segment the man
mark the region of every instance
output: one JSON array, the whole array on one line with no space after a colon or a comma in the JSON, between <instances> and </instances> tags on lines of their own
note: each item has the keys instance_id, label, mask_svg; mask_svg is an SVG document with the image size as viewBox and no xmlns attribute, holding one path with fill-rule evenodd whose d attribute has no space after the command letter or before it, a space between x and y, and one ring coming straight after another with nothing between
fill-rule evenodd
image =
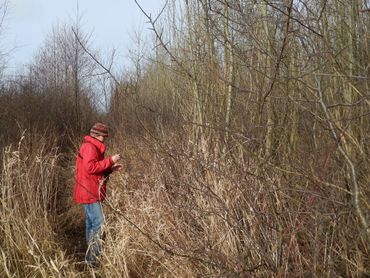
<instances>
[{"instance_id":1,"label":"man","mask_svg":"<svg viewBox=\"0 0 370 278\"><path fill-rule=\"evenodd\" d=\"M74 199L76 203L83 204L85 213L86 229L86 239L88 246L85 258L86 263L91 266L96 263L96 259L100 253L100 245L101 227L104 221L104 216L101 203L106 199L106 182L109 176L113 171L120 170L123 166L117 163L120 159L120 155L116 154L110 157L104 158L105 147L104 142L105 138L108 137L108 128L105 124L97 123L90 129L90 135L85 136L76 159L76 181L74 189Z\"/></svg>"}]
</instances>

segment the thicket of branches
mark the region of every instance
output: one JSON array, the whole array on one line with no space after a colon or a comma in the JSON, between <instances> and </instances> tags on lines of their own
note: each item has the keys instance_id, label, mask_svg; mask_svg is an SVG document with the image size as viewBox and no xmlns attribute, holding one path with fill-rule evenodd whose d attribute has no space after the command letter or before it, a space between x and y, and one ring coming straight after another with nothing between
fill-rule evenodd
<instances>
[{"instance_id":1,"label":"thicket of branches","mask_svg":"<svg viewBox=\"0 0 370 278\"><path fill-rule=\"evenodd\" d=\"M168 162L162 169L172 169L172 174L163 175L166 189L185 198L190 219L202 226L208 217L197 213L213 210L217 205L209 201L203 211L199 206L199 189L220 206L218 216L228 223L222 233L226 235L235 230L235 258L225 251L219 255L231 259L224 264L217 260L218 265L240 270L238 262L248 269L260 265L276 273L333 273L345 276L364 272L368 263L369 221L369 118L369 15L366 11L369 3L365 1L203 1L169 1L160 18L147 14L148 21L155 34L155 53L144 63L137 54L137 71L133 78L121 84L112 98L112 115L123 127L139 126L139 132L145 130L159 145L159 151L166 150ZM202 179L189 181L188 175L196 174L185 165L179 167L183 159L200 161L193 169L203 168L203 179L211 172L235 183L212 183ZM203 228L203 240L207 242L207 233L212 234L211 225ZM203 247L202 251L218 249L216 241ZM165 141L169 136L175 138L176 144ZM235 203L228 199L240 194ZM249 246L250 239L259 246ZM219 186L229 193L218 192ZM215 262L211 254L208 260ZM253 249L258 256L252 256ZM194 212L189 208L199 208ZM258 219L257 224L250 219Z\"/></svg>"},{"instance_id":2,"label":"thicket of branches","mask_svg":"<svg viewBox=\"0 0 370 278\"><path fill-rule=\"evenodd\" d=\"M104 277L176 277L321 276L359 276L369 274L369 205L370 161L369 38L370 18L368 1L301 0L255 1L204 0L168 0L160 15L149 15L142 9L154 36L150 44L139 39L132 55L134 70L118 78L92 47L79 26L79 17L73 25L54 28L25 74L1 82L0 106L0 123L2 151L0 206L2 215L0 225L0 275L10 277L14 273L21 275L31 268L39 276L79 275L79 265L62 250L59 215L68 229L82 229L69 196L73 185L73 151L78 144L74 139L89 127L93 120L103 118L110 124L115 135L109 145L123 154L126 171L112 178L106 208L107 215L106 240L99 272ZM45 227L44 241L38 235L33 222ZM38 189L28 197L19 190L31 191L34 185ZM40 220L31 210L47 216ZM147 52L144 45L153 45ZM19 144L20 133L26 130ZM34 178L39 171L41 179ZM18 236L11 236L13 229Z\"/></svg>"}]
</instances>

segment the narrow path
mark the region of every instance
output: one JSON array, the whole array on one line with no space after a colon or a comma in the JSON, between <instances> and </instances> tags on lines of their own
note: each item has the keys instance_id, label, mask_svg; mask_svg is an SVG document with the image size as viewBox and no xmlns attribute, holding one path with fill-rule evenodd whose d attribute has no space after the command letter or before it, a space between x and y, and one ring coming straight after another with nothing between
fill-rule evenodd
<instances>
[{"instance_id":1,"label":"narrow path","mask_svg":"<svg viewBox=\"0 0 370 278\"><path fill-rule=\"evenodd\" d=\"M54 231L56 235L56 240L60 245L61 249L65 251L67 257L77 264L78 270L83 271L84 265L83 265L86 247L85 238L85 229L84 216L82 206L76 205L73 201L73 194L74 178L73 169L65 165L63 172L60 178L60 187L63 188L59 191L58 202L58 208L55 226L54 227Z\"/></svg>"}]
</instances>

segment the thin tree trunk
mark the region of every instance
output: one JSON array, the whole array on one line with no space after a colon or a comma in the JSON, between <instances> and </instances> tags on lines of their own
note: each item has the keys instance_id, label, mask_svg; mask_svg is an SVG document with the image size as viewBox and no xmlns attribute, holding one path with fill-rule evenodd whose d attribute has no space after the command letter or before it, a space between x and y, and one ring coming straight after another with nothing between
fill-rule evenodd
<instances>
[{"instance_id":1,"label":"thin tree trunk","mask_svg":"<svg viewBox=\"0 0 370 278\"><path fill-rule=\"evenodd\" d=\"M226 102L225 127L226 131L225 136L225 147L227 148L229 137L229 130L230 126L231 114L233 94L233 87L235 80L234 52L232 44L233 40L233 36L230 32L230 23L229 19L230 13L228 5L230 4L226 0L224 11L225 15L224 22L224 30L225 44L224 48L225 62L225 73L227 82L226 91Z\"/></svg>"},{"instance_id":2,"label":"thin tree trunk","mask_svg":"<svg viewBox=\"0 0 370 278\"><path fill-rule=\"evenodd\" d=\"M191 81L191 87L193 95L193 107L192 111L194 124L192 134L192 140L194 143L199 142L200 136L202 133L203 117L200 94L197 78L198 73L196 67L195 55L194 46L193 29L193 25L189 2L190 1L186 0L185 2L188 31L189 41L188 46L189 44L190 51L191 69L193 78Z\"/></svg>"}]
</instances>

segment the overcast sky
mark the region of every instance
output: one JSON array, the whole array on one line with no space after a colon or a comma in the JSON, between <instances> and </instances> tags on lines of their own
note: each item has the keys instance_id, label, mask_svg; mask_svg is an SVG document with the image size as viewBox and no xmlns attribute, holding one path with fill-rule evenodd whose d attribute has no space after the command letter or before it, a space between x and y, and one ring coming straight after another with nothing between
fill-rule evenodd
<instances>
[{"instance_id":1,"label":"overcast sky","mask_svg":"<svg viewBox=\"0 0 370 278\"><path fill-rule=\"evenodd\" d=\"M39 49L47 35L51 32L53 26L70 22L72 22L76 16L77 6L77 0L8 0L8 9L7 18L5 26L5 34L2 35L2 47L14 48L8 61L8 66L10 71L16 70L23 64L31 62L35 52ZM93 34L92 40L93 46L106 52L113 48L117 49L120 61L124 61L130 47L133 47L132 38L135 30L147 32L149 26L145 23L145 19L133 0L78 0L79 11L82 16L82 27L83 31ZM137 0L145 10L154 15L160 11L163 0ZM1 3L7 0L0 0Z\"/></svg>"}]
</instances>

